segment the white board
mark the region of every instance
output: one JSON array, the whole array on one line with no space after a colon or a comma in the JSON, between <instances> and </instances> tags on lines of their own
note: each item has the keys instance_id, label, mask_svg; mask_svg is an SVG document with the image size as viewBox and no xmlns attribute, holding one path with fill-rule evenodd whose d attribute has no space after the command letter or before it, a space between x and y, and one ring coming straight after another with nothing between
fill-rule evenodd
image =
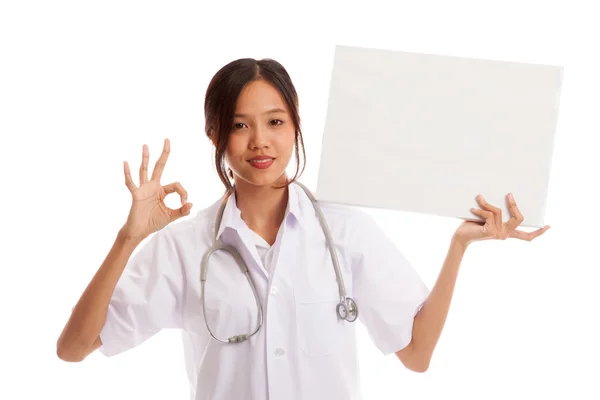
<instances>
[{"instance_id":1,"label":"white board","mask_svg":"<svg viewBox=\"0 0 600 400\"><path fill-rule=\"evenodd\" d=\"M502 208L504 222L510 217L505 196L511 191L525 219L522 226L543 227L563 72L563 67L464 58L342 46L336 46L316 193L318 200L364 207L380 208L429 214L475 221L480 219L469 211L471 207L480 207L475 199L477 194L482 194L488 202Z\"/></svg>"}]
</instances>

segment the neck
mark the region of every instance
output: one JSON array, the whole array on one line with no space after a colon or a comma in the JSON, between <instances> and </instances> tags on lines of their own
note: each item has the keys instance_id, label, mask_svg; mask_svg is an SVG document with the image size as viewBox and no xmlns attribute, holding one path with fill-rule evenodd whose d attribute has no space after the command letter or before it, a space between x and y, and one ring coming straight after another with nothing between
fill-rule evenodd
<instances>
[{"instance_id":1,"label":"neck","mask_svg":"<svg viewBox=\"0 0 600 400\"><path fill-rule=\"evenodd\" d=\"M278 229L284 217L288 201L288 188L276 189L269 186L256 186L240 180L235 181L236 203L241 212L241 217L251 229L267 229L271 228ZM276 182L275 186L282 186L282 182ZM284 176L284 184L288 179Z\"/></svg>"}]
</instances>

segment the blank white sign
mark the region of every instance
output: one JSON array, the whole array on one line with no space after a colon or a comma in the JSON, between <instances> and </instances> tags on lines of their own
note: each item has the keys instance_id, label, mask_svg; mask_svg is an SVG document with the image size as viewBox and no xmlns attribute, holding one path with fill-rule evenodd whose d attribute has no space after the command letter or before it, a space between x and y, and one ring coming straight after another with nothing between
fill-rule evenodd
<instances>
[{"instance_id":1,"label":"blank white sign","mask_svg":"<svg viewBox=\"0 0 600 400\"><path fill-rule=\"evenodd\" d=\"M480 219L469 211L471 207L481 208L475 198L480 193L490 203L502 208L504 222L510 217L505 196L512 192L525 220L521 226L543 227L563 71L562 67L474 59L342 46L336 46L316 193L319 200L358 206L414 212L471 220Z\"/></svg>"}]
</instances>

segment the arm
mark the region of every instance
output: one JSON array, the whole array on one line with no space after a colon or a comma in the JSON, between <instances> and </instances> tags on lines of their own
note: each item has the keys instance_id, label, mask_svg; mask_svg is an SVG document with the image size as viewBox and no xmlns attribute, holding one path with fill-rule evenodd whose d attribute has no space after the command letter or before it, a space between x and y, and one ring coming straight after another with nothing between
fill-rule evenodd
<instances>
[{"instance_id":1,"label":"arm","mask_svg":"<svg viewBox=\"0 0 600 400\"><path fill-rule=\"evenodd\" d=\"M359 308L359 318L367 330L372 341L383 355L398 353L403 349L408 349L401 354L408 354L414 330L415 317L430 296L431 292L410 262L372 217L360 211L352 221L354 236L349 242L353 253L352 269L353 275L352 294ZM418 368L414 362L407 362L409 370Z\"/></svg>"},{"instance_id":2,"label":"arm","mask_svg":"<svg viewBox=\"0 0 600 400\"><path fill-rule=\"evenodd\" d=\"M428 369L431 358L444 326L451 302L460 265L467 247L463 242L453 237L445 260L438 278L425 303L415 317L412 332L412 339L408 346L395 353L406 367L416 372L424 372Z\"/></svg>"},{"instance_id":3,"label":"arm","mask_svg":"<svg viewBox=\"0 0 600 400\"><path fill-rule=\"evenodd\" d=\"M395 353L407 368L421 373L428 369L432 354L441 334L448 312L461 262L467 247L471 243L482 240L516 238L522 240L530 241L546 232L551 227L547 225L533 232L524 232L516 229L522 222L524 218L517 206L513 196L510 193L507 197L507 203L512 217L504 224L501 209L486 202L480 194L476 197L482 209L471 208L471 212L482 218L483 222L475 222L465 221L459 226L452 239L449 251L435 285L421 309L414 318L411 342L402 350Z\"/></svg>"},{"instance_id":4,"label":"arm","mask_svg":"<svg viewBox=\"0 0 600 400\"><path fill-rule=\"evenodd\" d=\"M126 239L120 230L116 239L106 258L90 282L77 303L57 342L57 354L60 359L71 362L79 362L102 345L99 336L105 322L108 308L114 290L134 250L140 242Z\"/></svg>"}]
</instances>

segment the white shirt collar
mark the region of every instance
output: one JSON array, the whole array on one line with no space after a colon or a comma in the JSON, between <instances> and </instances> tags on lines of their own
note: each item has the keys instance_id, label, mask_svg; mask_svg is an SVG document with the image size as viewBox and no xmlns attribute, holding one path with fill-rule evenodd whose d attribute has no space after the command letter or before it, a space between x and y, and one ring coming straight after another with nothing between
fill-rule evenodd
<instances>
[{"instance_id":1,"label":"white shirt collar","mask_svg":"<svg viewBox=\"0 0 600 400\"><path fill-rule=\"evenodd\" d=\"M246 228L245 222L241 219L241 211L237 206L235 191L229 197L223 213L221 224L217 233L217 239L219 239L224 230L229 227L237 231ZM294 184L291 184L288 191L289 195L286 210L284 217L284 221L286 221L289 215L292 215L298 223L301 223L302 217L302 208L300 205L300 200L298 190L303 191L300 187ZM217 208L220 206L222 199L217 202Z\"/></svg>"}]
</instances>

